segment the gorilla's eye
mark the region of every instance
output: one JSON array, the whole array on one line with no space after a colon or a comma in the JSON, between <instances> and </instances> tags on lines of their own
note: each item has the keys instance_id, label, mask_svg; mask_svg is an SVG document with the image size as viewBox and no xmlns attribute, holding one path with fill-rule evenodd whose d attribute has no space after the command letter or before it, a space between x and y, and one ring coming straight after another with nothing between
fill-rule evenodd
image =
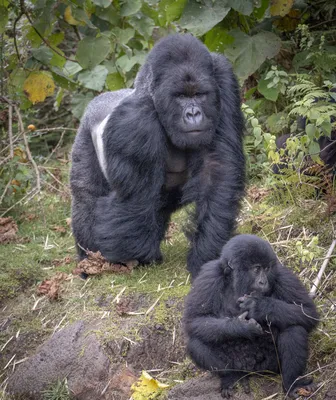
<instances>
[{"instance_id":1,"label":"gorilla's eye","mask_svg":"<svg viewBox=\"0 0 336 400\"><path fill-rule=\"evenodd\" d=\"M258 273L260 271L261 267L260 265L254 265L253 267L253 271L256 273Z\"/></svg>"},{"instance_id":2,"label":"gorilla's eye","mask_svg":"<svg viewBox=\"0 0 336 400\"><path fill-rule=\"evenodd\" d=\"M263 269L267 272L268 272L270 268L270 266L267 266Z\"/></svg>"}]
</instances>

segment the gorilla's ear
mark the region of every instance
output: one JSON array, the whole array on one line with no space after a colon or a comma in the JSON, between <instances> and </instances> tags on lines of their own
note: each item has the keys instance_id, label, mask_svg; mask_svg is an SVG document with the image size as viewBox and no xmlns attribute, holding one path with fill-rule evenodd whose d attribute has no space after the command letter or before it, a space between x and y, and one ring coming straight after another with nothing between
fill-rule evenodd
<instances>
[{"instance_id":1,"label":"gorilla's ear","mask_svg":"<svg viewBox=\"0 0 336 400\"><path fill-rule=\"evenodd\" d=\"M152 68L149 63L145 63L141 68L138 73L135 80L134 85L135 89L140 92L144 92L149 93L152 98L153 94L153 73Z\"/></svg>"},{"instance_id":2,"label":"gorilla's ear","mask_svg":"<svg viewBox=\"0 0 336 400\"><path fill-rule=\"evenodd\" d=\"M223 270L224 272L224 276L228 276L232 273L233 269L231 265L231 260L229 260L225 258L224 257L221 261Z\"/></svg>"}]
</instances>

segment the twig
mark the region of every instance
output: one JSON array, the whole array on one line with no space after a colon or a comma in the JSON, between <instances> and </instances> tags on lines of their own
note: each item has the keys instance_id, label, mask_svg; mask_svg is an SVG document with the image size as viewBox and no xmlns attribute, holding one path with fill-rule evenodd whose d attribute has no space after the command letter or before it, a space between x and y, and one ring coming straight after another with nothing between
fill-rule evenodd
<instances>
[{"instance_id":1,"label":"twig","mask_svg":"<svg viewBox=\"0 0 336 400\"><path fill-rule=\"evenodd\" d=\"M21 203L30 196L31 196L32 199L37 193L37 189L36 187L33 189L22 198L15 203L1 214L0 217L2 217L8 213L8 212Z\"/></svg>"},{"instance_id":2,"label":"twig","mask_svg":"<svg viewBox=\"0 0 336 400\"><path fill-rule=\"evenodd\" d=\"M62 143L63 142L63 138L65 133L65 131L64 129L59 140L57 144L53 149L49 156L46 159L44 163L45 164L49 161L52 156L58 149Z\"/></svg>"},{"instance_id":3,"label":"twig","mask_svg":"<svg viewBox=\"0 0 336 400\"><path fill-rule=\"evenodd\" d=\"M12 104L9 104L8 111L8 132L9 138L10 154L10 158L13 158L14 156L13 140L12 121L12 116L13 108Z\"/></svg>"},{"instance_id":4,"label":"twig","mask_svg":"<svg viewBox=\"0 0 336 400\"><path fill-rule=\"evenodd\" d=\"M0 205L1 205L7 191L12 180L12 178L10 178L10 179L6 185L6 186L1 196L0 201Z\"/></svg>"},{"instance_id":5,"label":"twig","mask_svg":"<svg viewBox=\"0 0 336 400\"><path fill-rule=\"evenodd\" d=\"M37 192L40 192L41 187L40 174L36 163L31 154L27 137L24 131L24 127L21 115L17 105L14 105L14 108L17 115L20 129L23 135L23 137L25 145L28 158L33 166L35 171L36 177L36 188Z\"/></svg>"},{"instance_id":6,"label":"twig","mask_svg":"<svg viewBox=\"0 0 336 400\"><path fill-rule=\"evenodd\" d=\"M325 259L320 269L316 278L313 283L313 285L310 291L309 295L312 297L315 295L319 284L322 278L324 272L329 262L331 256L336 244L336 239L334 239L329 249Z\"/></svg>"}]
</instances>

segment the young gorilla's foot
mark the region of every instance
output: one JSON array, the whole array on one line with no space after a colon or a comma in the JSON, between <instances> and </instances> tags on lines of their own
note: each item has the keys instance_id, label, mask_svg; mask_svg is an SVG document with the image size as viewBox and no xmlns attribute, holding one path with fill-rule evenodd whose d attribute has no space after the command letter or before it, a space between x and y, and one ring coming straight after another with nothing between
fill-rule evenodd
<instances>
[{"instance_id":1,"label":"young gorilla's foot","mask_svg":"<svg viewBox=\"0 0 336 400\"><path fill-rule=\"evenodd\" d=\"M303 381L297 382L297 383L294 388L290 389L288 396L289 398L296 399L300 397L308 397L312 395L316 390L317 389L317 385L311 380L305 380L307 381Z\"/></svg>"},{"instance_id":2,"label":"young gorilla's foot","mask_svg":"<svg viewBox=\"0 0 336 400\"><path fill-rule=\"evenodd\" d=\"M239 372L232 372L230 373L224 374L220 376L221 380L221 395L224 399L228 399L232 397L234 393L234 389L237 383L239 382L241 383L245 393L250 393L250 389L249 380L245 373Z\"/></svg>"}]
</instances>

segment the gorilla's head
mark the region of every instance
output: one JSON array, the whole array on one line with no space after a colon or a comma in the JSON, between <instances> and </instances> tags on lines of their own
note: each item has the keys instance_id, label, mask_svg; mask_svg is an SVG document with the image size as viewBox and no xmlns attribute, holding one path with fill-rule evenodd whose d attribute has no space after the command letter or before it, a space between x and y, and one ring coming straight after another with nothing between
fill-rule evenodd
<instances>
[{"instance_id":1,"label":"gorilla's head","mask_svg":"<svg viewBox=\"0 0 336 400\"><path fill-rule=\"evenodd\" d=\"M219 120L220 102L219 89L214 76L213 59L206 47L198 40L190 35L173 35L163 39L155 45L148 57L147 62L143 69L147 70L148 88L150 92L160 121L172 143L176 146L183 149L194 149L211 143Z\"/></svg>"},{"instance_id":2,"label":"gorilla's head","mask_svg":"<svg viewBox=\"0 0 336 400\"><path fill-rule=\"evenodd\" d=\"M268 294L272 289L277 272L277 266L279 262L276 255L268 242L254 235L242 234L232 238L223 248L220 261L226 272L230 274L235 292L239 296L255 292L261 294Z\"/></svg>"}]
</instances>

